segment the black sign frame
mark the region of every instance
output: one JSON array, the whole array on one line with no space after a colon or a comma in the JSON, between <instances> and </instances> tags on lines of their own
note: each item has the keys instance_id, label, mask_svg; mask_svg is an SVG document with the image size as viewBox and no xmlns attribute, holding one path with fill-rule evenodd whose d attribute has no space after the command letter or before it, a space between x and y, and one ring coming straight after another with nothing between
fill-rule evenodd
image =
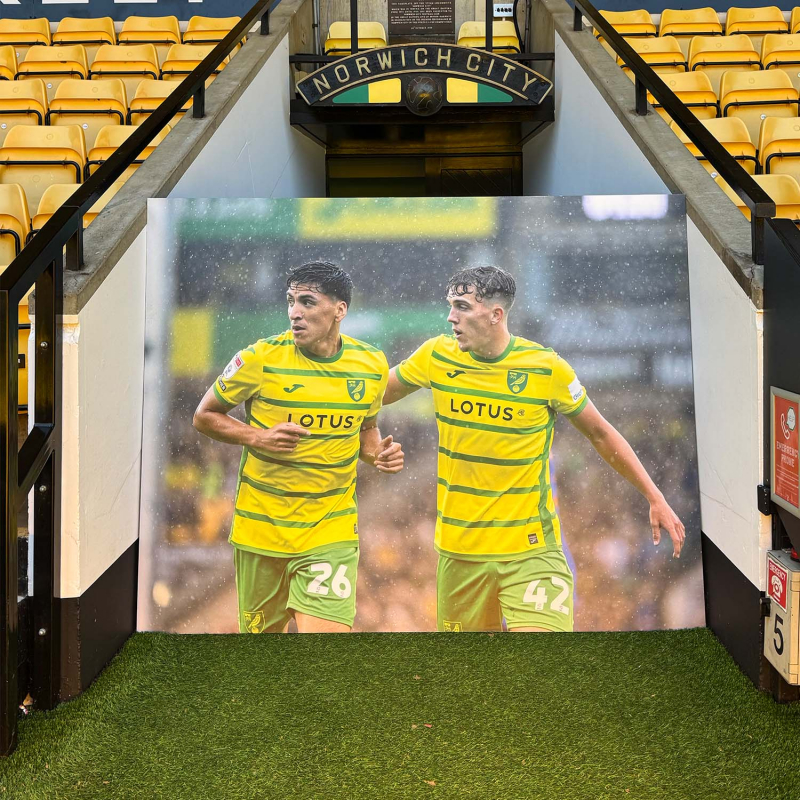
<instances>
[{"instance_id":1,"label":"black sign frame","mask_svg":"<svg viewBox=\"0 0 800 800\"><path fill-rule=\"evenodd\" d=\"M334 98L343 91L379 80L413 74L442 75L475 81L505 91L513 97L510 105L539 105L552 90L552 82L520 62L492 52L447 44L415 43L362 51L327 64L309 75L297 85L298 92L308 105L333 106Z\"/></svg>"}]
</instances>

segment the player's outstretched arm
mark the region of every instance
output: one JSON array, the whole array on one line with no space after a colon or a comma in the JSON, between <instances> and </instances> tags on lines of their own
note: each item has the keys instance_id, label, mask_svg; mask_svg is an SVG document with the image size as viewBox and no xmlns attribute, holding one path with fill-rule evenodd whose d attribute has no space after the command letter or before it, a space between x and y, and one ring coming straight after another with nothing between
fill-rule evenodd
<instances>
[{"instance_id":1,"label":"player's outstretched arm","mask_svg":"<svg viewBox=\"0 0 800 800\"><path fill-rule=\"evenodd\" d=\"M590 400L580 413L568 419L582 434L586 436L604 460L638 490L650 503L650 521L654 544L659 544L661 536L661 527L667 531L673 543L673 557L679 557L685 538L685 527L672 509L643 466L628 442L600 413Z\"/></svg>"},{"instance_id":2,"label":"player's outstretched arm","mask_svg":"<svg viewBox=\"0 0 800 800\"><path fill-rule=\"evenodd\" d=\"M395 367L390 370L386 389L383 396L382 405L389 405L403 398L422 387L416 386L411 386L401 381L397 376Z\"/></svg>"},{"instance_id":3,"label":"player's outstretched arm","mask_svg":"<svg viewBox=\"0 0 800 800\"><path fill-rule=\"evenodd\" d=\"M228 412L233 408L218 401L212 388L207 391L193 415L193 426L201 433L213 439L226 443L257 448L276 453L289 453L295 449L301 437L308 436L310 431L292 422L280 423L269 429L256 428L229 416Z\"/></svg>"},{"instance_id":4,"label":"player's outstretched arm","mask_svg":"<svg viewBox=\"0 0 800 800\"><path fill-rule=\"evenodd\" d=\"M382 438L374 420L371 425L362 426L360 433L360 449L359 458L382 472L391 474L399 472L404 468L404 455L401 444L393 441L392 435Z\"/></svg>"}]
</instances>

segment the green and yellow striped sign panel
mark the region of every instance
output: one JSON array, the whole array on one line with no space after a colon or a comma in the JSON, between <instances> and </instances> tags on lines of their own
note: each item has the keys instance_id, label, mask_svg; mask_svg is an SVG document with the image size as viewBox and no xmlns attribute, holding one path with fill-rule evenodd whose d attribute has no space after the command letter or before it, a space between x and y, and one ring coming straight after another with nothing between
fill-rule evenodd
<instances>
[{"instance_id":1,"label":"green and yellow striped sign panel","mask_svg":"<svg viewBox=\"0 0 800 800\"><path fill-rule=\"evenodd\" d=\"M497 88L473 81L456 78L447 78L447 101L451 104L510 103L513 98L510 94Z\"/></svg>"},{"instance_id":2,"label":"green and yellow striped sign panel","mask_svg":"<svg viewBox=\"0 0 800 800\"><path fill-rule=\"evenodd\" d=\"M334 97L332 102L336 104L399 104L401 100L401 79L393 78L368 83L342 92Z\"/></svg>"}]
</instances>

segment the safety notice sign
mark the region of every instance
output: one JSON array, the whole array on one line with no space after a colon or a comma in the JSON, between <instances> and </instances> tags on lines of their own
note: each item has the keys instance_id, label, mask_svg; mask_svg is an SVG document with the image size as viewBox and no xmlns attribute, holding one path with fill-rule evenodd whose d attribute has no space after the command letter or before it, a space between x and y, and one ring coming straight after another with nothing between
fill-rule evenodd
<instances>
[{"instance_id":1,"label":"safety notice sign","mask_svg":"<svg viewBox=\"0 0 800 800\"><path fill-rule=\"evenodd\" d=\"M772 498L774 502L800 517L800 461L798 447L800 440L799 430L800 426L800 396L771 386L771 488Z\"/></svg>"}]
</instances>

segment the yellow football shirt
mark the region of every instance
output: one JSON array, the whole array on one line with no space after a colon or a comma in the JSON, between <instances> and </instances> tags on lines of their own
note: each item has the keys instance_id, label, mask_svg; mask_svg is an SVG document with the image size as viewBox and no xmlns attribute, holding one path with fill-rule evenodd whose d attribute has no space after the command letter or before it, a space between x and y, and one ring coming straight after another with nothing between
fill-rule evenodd
<instances>
[{"instance_id":1,"label":"yellow football shirt","mask_svg":"<svg viewBox=\"0 0 800 800\"><path fill-rule=\"evenodd\" d=\"M413 355L396 367L396 376L404 384L432 389L439 436L437 518L434 545L439 553L467 560L512 560L561 547L561 531L551 492L549 462L556 414L578 415L589 399L570 365L551 349L513 335L505 352L491 361L460 350L453 336L443 335L425 342Z\"/></svg>"},{"instance_id":2,"label":"yellow football shirt","mask_svg":"<svg viewBox=\"0 0 800 800\"><path fill-rule=\"evenodd\" d=\"M300 438L297 449L284 455L245 446L240 466L233 522L229 541L236 547L267 555L293 556L340 544L350 546L357 542L356 470L360 447L359 433L362 423L378 414L388 378L388 365L384 353L374 347L344 335L339 353L324 359L296 347L290 330L276 336L261 340L237 353L214 384L215 396L230 408L245 402L247 424L266 429L282 422L292 421L310 430L312 435Z\"/></svg>"}]
</instances>

